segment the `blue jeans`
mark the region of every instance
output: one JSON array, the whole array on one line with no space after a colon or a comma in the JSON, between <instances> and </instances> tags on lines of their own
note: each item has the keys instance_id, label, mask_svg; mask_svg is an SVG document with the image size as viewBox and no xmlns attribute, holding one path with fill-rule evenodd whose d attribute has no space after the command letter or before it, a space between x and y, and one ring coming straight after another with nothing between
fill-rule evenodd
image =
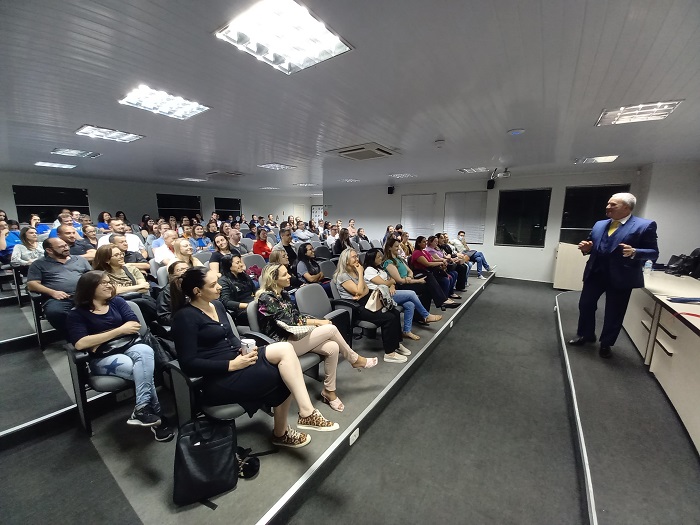
<instances>
[{"instance_id":1,"label":"blue jeans","mask_svg":"<svg viewBox=\"0 0 700 525\"><path fill-rule=\"evenodd\" d=\"M487 267L486 268L488 272L490 267L485 259L482 252L477 251L471 258L470 256L470 262L472 261L476 262L477 266L477 274L481 276L483 267Z\"/></svg>"},{"instance_id":2,"label":"blue jeans","mask_svg":"<svg viewBox=\"0 0 700 525\"><path fill-rule=\"evenodd\" d=\"M160 414L161 410L154 383L154 352L150 347L141 343L134 345L122 354L115 354L102 358L90 360L89 365L91 372L96 375L114 375L125 379L135 381L136 401L135 405L137 409L150 404L156 414Z\"/></svg>"},{"instance_id":3,"label":"blue jeans","mask_svg":"<svg viewBox=\"0 0 700 525\"><path fill-rule=\"evenodd\" d=\"M428 317L429 313L423 306L414 290L397 290L393 296L395 302L404 307L403 332L410 332L412 327L412 321L414 316L414 312L417 311L424 319Z\"/></svg>"}]
</instances>

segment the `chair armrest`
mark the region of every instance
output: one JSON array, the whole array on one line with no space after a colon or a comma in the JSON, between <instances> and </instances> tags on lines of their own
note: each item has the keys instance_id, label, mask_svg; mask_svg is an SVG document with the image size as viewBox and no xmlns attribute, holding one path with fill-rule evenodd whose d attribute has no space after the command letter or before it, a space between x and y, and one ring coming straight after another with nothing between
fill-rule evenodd
<instances>
[{"instance_id":1,"label":"chair armrest","mask_svg":"<svg viewBox=\"0 0 700 525\"><path fill-rule=\"evenodd\" d=\"M331 312L325 315L323 319L331 320L332 322L335 320L345 316L351 317L351 315L349 311L345 309L336 309Z\"/></svg>"},{"instance_id":2,"label":"chair armrest","mask_svg":"<svg viewBox=\"0 0 700 525\"><path fill-rule=\"evenodd\" d=\"M172 373L175 373L181 376L182 379L187 383L188 387L192 388L201 386L203 382L203 377L191 377L184 373L180 367L179 362L175 360L165 364L165 369Z\"/></svg>"},{"instance_id":3,"label":"chair armrest","mask_svg":"<svg viewBox=\"0 0 700 525\"><path fill-rule=\"evenodd\" d=\"M275 340L259 332L250 331L245 333L245 337L253 339L262 346L275 343L277 342Z\"/></svg>"}]
</instances>

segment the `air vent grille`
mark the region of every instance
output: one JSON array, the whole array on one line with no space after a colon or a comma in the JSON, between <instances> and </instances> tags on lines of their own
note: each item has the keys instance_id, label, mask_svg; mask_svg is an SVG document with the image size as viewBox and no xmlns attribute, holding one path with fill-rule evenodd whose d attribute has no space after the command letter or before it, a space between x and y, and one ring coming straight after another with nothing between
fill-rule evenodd
<instances>
[{"instance_id":1,"label":"air vent grille","mask_svg":"<svg viewBox=\"0 0 700 525\"><path fill-rule=\"evenodd\" d=\"M348 159L361 161L394 156L399 153L377 143L372 142L338 149L329 151L328 153L333 153Z\"/></svg>"}]
</instances>

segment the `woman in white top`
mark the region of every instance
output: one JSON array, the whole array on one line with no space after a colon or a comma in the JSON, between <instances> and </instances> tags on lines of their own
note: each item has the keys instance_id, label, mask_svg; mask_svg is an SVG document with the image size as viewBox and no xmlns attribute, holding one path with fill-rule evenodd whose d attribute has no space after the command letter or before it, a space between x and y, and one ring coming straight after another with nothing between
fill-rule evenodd
<instances>
[{"instance_id":1,"label":"woman in white top","mask_svg":"<svg viewBox=\"0 0 700 525\"><path fill-rule=\"evenodd\" d=\"M11 258L11 264L14 266L19 266L22 273L26 275L29 266L36 260L43 256L43 250L38 242L38 237L36 229L32 227L26 227L21 230L20 235L21 243L14 246Z\"/></svg>"},{"instance_id":2,"label":"woman in white top","mask_svg":"<svg viewBox=\"0 0 700 525\"><path fill-rule=\"evenodd\" d=\"M183 238L175 241L173 245L175 258L170 261L169 265L178 260L185 262L190 266L188 267L204 266L204 264L196 258L193 257L194 249L192 245L188 239Z\"/></svg>"}]
</instances>

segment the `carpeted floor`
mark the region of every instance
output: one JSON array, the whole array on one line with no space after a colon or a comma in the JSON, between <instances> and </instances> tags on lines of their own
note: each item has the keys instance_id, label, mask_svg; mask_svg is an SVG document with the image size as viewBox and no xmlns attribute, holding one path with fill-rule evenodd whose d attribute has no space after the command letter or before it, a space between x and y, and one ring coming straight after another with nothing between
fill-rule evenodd
<instances>
[{"instance_id":1,"label":"carpeted floor","mask_svg":"<svg viewBox=\"0 0 700 525\"><path fill-rule=\"evenodd\" d=\"M637 525L667 523L700 524L700 464L697 453L681 422L660 386L623 330L613 349L613 357L609 360L598 358L598 345L568 348L589 459L598 520L601 525L633 524ZM558 297L565 339L571 339L576 332L579 292L569 292ZM601 299L598 312L598 327L602 326L603 304Z\"/></svg>"},{"instance_id":2,"label":"carpeted floor","mask_svg":"<svg viewBox=\"0 0 700 525\"><path fill-rule=\"evenodd\" d=\"M550 285L497 279L470 309L355 446L360 448L344 458L320 487L290 519L290 523L300 524L329 519L338 524L440 523L445 524L559 524L582 523L581 501L552 312L555 293Z\"/></svg>"}]
</instances>

